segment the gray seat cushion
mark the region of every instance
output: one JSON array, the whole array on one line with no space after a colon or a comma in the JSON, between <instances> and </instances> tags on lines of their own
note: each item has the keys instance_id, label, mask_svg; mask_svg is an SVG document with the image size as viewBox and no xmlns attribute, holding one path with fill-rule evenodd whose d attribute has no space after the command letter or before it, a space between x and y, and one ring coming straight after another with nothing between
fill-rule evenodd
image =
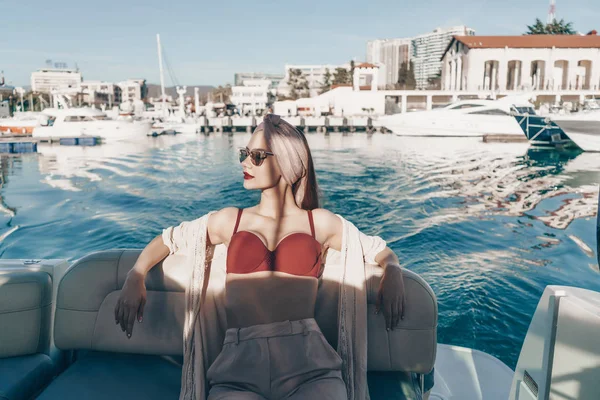
<instances>
[{"instance_id":1,"label":"gray seat cushion","mask_svg":"<svg viewBox=\"0 0 600 400\"><path fill-rule=\"evenodd\" d=\"M381 372L371 371L367 373L368 379L369 392L371 400L422 400L423 396L421 389L420 381L418 375L413 373L399 372ZM424 375L424 392L430 391L434 384L433 378L434 374L433 369L430 373Z\"/></svg>"},{"instance_id":2,"label":"gray seat cushion","mask_svg":"<svg viewBox=\"0 0 600 400\"><path fill-rule=\"evenodd\" d=\"M19 400L30 399L42 389L52 378L54 371L54 366L52 360L46 354L31 354L33 355L20 356L0 359L0 400Z\"/></svg>"},{"instance_id":3,"label":"gray seat cushion","mask_svg":"<svg viewBox=\"0 0 600 400\"><path fill-rule=\"evenodd\" d=\"M89 352L80 358L50 384L37 399L42 400L77 400L82 399L91 400L113 398L138 398L148 400L157 399L179 399L181 371L180 365L158 356L100 352ZM416 374L400 372L368 372L368 383L372 400L421 400L422 396L418 379ZM433 371L425 377L425 392L433 386Z\"/></svg>"},{"instance_id":4,"label":"gray seat cushion","mask_svg":"<svg viewBox=\"0 0 600 400\"><path fill-rule=\"evenodd\" d=\"M44 400L75 400L125 399L166 400L179 398L181 375L181 366L160 356L101 352L89 352L82 356L70 366L47 387L37 399Z\"/></svg>"}]
</instances>

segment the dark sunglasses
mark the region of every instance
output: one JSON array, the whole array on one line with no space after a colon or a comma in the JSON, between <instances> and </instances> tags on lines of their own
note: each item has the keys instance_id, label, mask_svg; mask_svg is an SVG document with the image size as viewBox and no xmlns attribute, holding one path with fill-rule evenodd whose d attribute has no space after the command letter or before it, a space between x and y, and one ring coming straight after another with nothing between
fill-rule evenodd
<instances>
[{"instance_id":1,"label":"dark sunglasses","mask_svg":"<svg viewBox=\"0 0 600 400\"><path fill-rule=\"evenodd\" d=\"M252 163L256 166L260 166L267 157L268 156L274 156L274 154L265 150L259 149L255 149L251 150L246 147L239 149L239 159L241 164L249 155Z\"/></svg>"}]
</instances>

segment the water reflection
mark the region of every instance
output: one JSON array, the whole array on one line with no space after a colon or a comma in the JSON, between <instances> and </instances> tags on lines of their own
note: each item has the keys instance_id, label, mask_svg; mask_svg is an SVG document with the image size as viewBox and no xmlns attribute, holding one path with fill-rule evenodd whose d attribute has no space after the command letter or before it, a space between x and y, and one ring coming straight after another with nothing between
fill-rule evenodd
<instances>
[{"instance_id":1,"label":"water reflection","mask_svg":"<svg viewBox=\"0 0 600 400\"><path fill-rule=\"evenodd\" d=\"M357 210L343 210L352 214L366 211L361 206L369 202L377 207L381 199L411 213L403 236L412 235L433 225L492 215L519 217L525 216L542 222L548 227L565 230L575 219L594 217L597 213L598 183L600 175L600 158L591 153L532 150L527 144L486 144L474 138L403 138L386 135L309 134L308 138L324 193L325 203L334 209L342 198L354 199ZM124 191L137 197L147 197L161 189L173 188L175 194L183 189L174 186L190 185L194 187L215 183L214 190L221 190L227 194L239 189L239 167L235 158L236 149L245 145L250 138L249 134L223 135L212 137L160 137L91 147L40 145L38 158L40 182L53 188L74 192L89 189L91 184L103 182L115 191ZM2 157L2 185L10 174L10 158ZM3 199L0 208L5 213L14 215L16 209L5 204ZM383 224L398 222L389 216L380 220ZM363 190L355 187L359 180Z\"/></svg>"}]
</instances>

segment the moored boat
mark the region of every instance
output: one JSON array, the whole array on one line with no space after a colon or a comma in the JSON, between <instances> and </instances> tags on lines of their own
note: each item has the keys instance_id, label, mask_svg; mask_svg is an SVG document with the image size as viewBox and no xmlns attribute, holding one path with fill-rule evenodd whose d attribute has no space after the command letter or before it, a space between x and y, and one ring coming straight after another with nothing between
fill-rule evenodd
<instances>
[{"instance_id":1,"label":"moored boat","mask_svg":"<svg viewBox=\"0 0 600 400\"><path fill-rule=\"evenodd\" d=\"M397 114L380 117L373 121L373 125L401 136L463 137L481 137L487 135L510 135L521 136L522 132L519 126L511 116L511 112L524 112L535 113L531 104L519 98L506 97L498 100L484 100L478 99L462 100L439 109Z\"/></svg>"},{"instance_id":2,"label":"moored boat","mask_svg":"<svg viewBox=\"0 0 600 400\"><path fill-rule=\"evenodd\" d=\"M105 140L124 140L134 138L147 136L151 131L152 122L132 120L112 120L107 117L105 113L100 110L93 108L66 108L62 109L48 108L41 113L39 124L33 129L32 136L35 138L50 138L73 137L88 136L99 137Z\"/></svg>"}]
</instances>

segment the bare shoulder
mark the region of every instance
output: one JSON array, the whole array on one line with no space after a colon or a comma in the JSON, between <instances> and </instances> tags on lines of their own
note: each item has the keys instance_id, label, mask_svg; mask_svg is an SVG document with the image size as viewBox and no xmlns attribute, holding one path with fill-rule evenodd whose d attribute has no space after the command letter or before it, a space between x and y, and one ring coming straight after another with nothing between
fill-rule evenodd
<instances>
[{"instance_id":1,"label":"bare shoulder","mask_svg":"<svg viewBox=\"0 0 600 400\"><path fill-rule=\"evenodd\" d=\"M227 232L233 231L234 226L237 218L238 208L234 207L225 207L210 215L208 222L208 229L209 239L212 244L220 244L228 240Z\"/></svg>"},{"instance_id":2,"label":"bare shoulder","mask_svg":"<svg viewBox=\"0 0 600 400\"><path fill-rule=\"evenodd\" d=\"M341 239L343 224L340 218L335 214L327 209L317 208L312 211L316 230L324 233L325 238L324 245L331 247L337 250L341 245Z\"/></svg>"}]
</instances>

